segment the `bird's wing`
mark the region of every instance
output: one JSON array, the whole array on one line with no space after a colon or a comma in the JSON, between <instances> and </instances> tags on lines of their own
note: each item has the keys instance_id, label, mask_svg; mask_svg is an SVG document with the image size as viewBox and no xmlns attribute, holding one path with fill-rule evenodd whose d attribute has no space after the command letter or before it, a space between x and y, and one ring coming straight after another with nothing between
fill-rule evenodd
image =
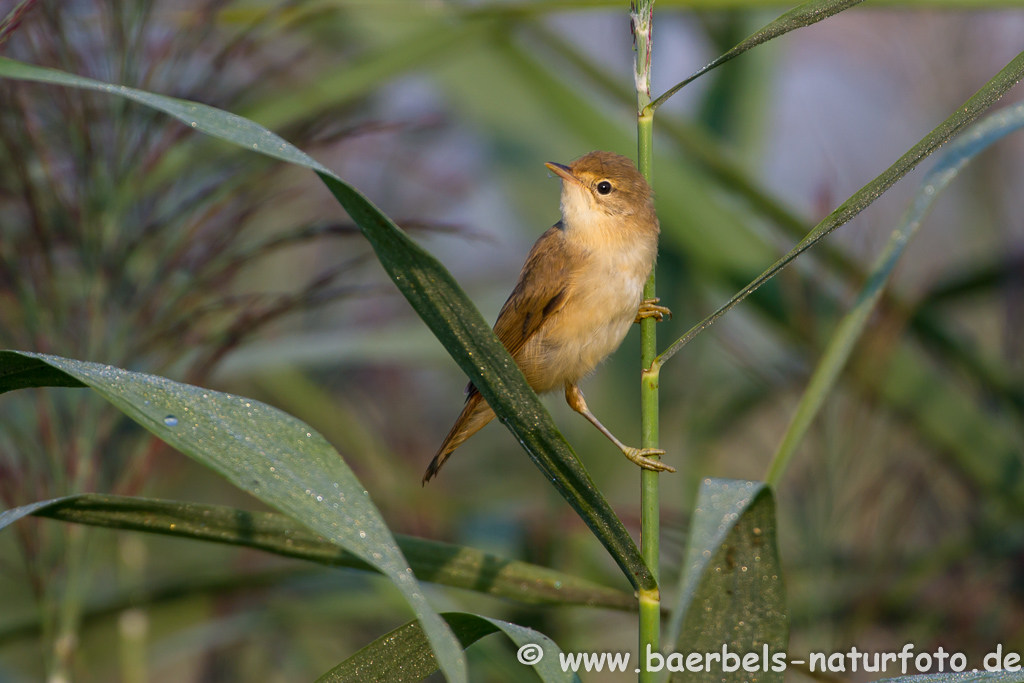
<instances>
[{"instance_id":1,"label":"bird's wing","mask_svg":"<svg viewBox=\"0 0 1024 683\"><path fill-rule=\"evenodd\" d=\"M543 234L532 247L514 289L500 311L494 327L495 334L514 359L526 344L565 303L571 270L571 253L563 238L561 224L558 223ZM479 391L471 381L466 387L467 403L472 402Z\"/></svg>"},{"instance_id":2,"label":"bird's wing","mask_svg":"<svg viewBox=\"0 0 1024 683\"><path fill-rule=\"evenodd\" d=\"M560 222L548 230L534 244L512 292L500 311L494 327L495 334L512 356L516 357L526 344L565 303L570 279L572 254L564 239Z\"/></svg>"}]
</instances>

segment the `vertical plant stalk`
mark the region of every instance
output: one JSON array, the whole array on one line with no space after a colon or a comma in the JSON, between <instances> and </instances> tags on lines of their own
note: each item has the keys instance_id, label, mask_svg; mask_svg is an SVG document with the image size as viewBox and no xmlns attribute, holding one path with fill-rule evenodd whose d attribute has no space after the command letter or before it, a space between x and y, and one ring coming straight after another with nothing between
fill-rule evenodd
<instances>
[{"instance_id":1,"label":"vertical plant stalk","mask_svg":"<svg viewBox=\"0 0 1024 683\"><path fill-rule=\"evenodd\" d=\"M148 637L150 622L147 612L140 607L129 607L121 612L118 619L118 631L120 650L120 667L122 683L147 683L148 678L147 665ZM130 593L141 592L145 587L146 567L147 563L146 546L138 534L123 534L118 539L118 555L119 583Z\"/></svg>"},{"instance_id":2,"label":"vertical plant stalk","mask_svg":"<svg viewBox=\"0 0 1024 683\"><path fill-rule=\"evenodd\" d=\"M634 40L638 122L638 168L648 182L653 185L652 169L653 143L653 112L650 108L650 89L653 0L631 1L631 26ZM652 369L657 353L656 338L656 322L652 317L641 321L641 401L642 419L641 448L657 448L659 439L658 404L658 372ZM641 469L641 553L656 581L660 580L659 542L660 530L659 505L659 472ZM656 652L660 649L660 588L639 593L639 631L640 683L647 683L654 680L654 673L646 670L647 651ZM655 272L653 268L642 293L645 299L655 298Z\"/></svg>"},{"instance_id":3,"label":"vertical plant stalk","mask_svg":"<svg viewBox=\"0 0 1024 683\"><path fill-rule=\"evenodd\" d=\"M66 571L63 589L56 598L56 626L47 676L47 683L67 683L73 680L73 661L78 647L80 624L84 599L85 570L88 565L86 556L87 533L84 527L73 526L64 530Z\"/></svg>"}]
</instances>

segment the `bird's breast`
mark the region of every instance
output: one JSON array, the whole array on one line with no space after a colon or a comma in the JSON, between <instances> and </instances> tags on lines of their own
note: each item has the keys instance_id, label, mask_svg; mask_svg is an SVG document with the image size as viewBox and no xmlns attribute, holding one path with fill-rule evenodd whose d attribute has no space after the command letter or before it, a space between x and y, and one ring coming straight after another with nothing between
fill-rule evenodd
<instances>
[{"instance_id":1,"label":"bird's breast","mask_svg":"<svg viewBox=\"0 0 1024 683\"><path fill-rule=\"evenodd\" d=\"M620 345L634 321L642 298L643 287L653 263L656 245L638 243L627 248L588 250L581 266L572 276L565 304L537 338L532 354L547 371L542 373L548 386L535 386L538 391L557 390L567 382L575 383L590 373Z\"/></svg>"}]
</instances>

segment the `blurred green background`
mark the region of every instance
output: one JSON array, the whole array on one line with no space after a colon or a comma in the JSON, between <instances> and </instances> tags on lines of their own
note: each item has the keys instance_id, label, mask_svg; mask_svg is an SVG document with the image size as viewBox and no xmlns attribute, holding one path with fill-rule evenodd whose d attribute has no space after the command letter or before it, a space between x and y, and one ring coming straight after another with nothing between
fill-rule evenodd
<instances>
[{"instance_id":1,"label":"blurred green background","mask_svg":"<svg viewBox=\"0 0 1024 683\"><path fill-rule=\"evenodd\" d=\"M312 175L242 154L151 111L103 95L0 81L0 346L105 363L254 397L296 415L326 435L358 475L394 531L464 544L628 588L604 551L501 426L491 425L459 450L438 479L421 488L421 474L461 407L465 378L384 275L363 240ZM269 126L353 183L444 262L492 321L535 238L558 218L559 183L542 166L601 148L635 156L631 43L627 2L451 2L423 0L64 2L0 2L0 17L22 11L0 29L4 56L221 107ZM997 644L1024 650L1024 175L1024 142L1018 134L983 154L945 194L901 262L891 289L777 492L782 556L790 604L791 652L944 648L966 653L973 667ZM870 2L750 52L683 90L656 117L655 185L663 231L658 293L676 316L658 327L662 348L712 311L969 97L1022 48L1024 10L1011 2ZM228 548L28 519L0 536L0 681L44 681L55 660L68 661L75 681L311 681L363 645L409 619L407 609L386 580ZM661 440L678 474L662 477L663 585L674 586L697 482L705 476L761 479L826 341L911 198L919 169L684 350L661 373ZM11 507L75 492L99 491L260 508L258 503L141 431L89 392L45 389L0 396L0 506ZM659 94L788 8L771 2L659 1L656 5L653 94ZM540 629L567 651L635 651L635 615L579 608L541 609L429 586L438 608L469 609ZM545 403L626 525L639 528L636 469L557 396ZM639 435L638 333L632 332L616 355L584 386L591 408L614 433L632 443ZM473 681L532 680L507 643L490 638L469 650ZM583 674L585 683L627 678Z\"/></svg>"}]
</instances>

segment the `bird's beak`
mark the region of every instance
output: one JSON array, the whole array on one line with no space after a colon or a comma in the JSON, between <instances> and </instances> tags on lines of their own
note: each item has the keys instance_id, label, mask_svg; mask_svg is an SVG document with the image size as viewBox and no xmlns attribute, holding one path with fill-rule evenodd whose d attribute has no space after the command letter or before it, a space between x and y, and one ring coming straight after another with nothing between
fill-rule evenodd
<instances>
[{"instance_id":1,"label":"bird's beak","mask_svg":"<svg viewBox=\"0 0 1024 683\"><path fill-rule=\"evenodd\" d=\"M569 167L564 165L552 162L548 162L544 165L550 170L562 178L563 180L582 185L581 181L577 177L573 175Z\"/></svg>"}]
</instances>

